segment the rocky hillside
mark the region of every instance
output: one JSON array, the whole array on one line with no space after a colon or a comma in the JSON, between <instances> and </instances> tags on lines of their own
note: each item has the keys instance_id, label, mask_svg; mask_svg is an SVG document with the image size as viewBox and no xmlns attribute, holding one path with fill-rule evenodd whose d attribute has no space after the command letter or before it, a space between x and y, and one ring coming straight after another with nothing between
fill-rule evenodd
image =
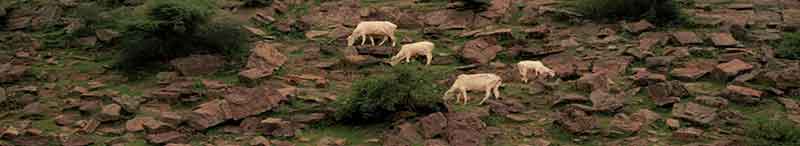
<instances>
[{"instance_id":1,"label":"rocky hillside","mask_svg":"<svg viewBox=\"0 0 800 146\"><path fill-rule=\"evenodd\" d=\"M172 146L311 146L569 146L573 145L634 146L690 145L695 146L800 145L800 32L800 0L668 0L672 7L657 4L643 5L616 0L592 3L587 0L217 0L207 2L198 0L4 0L0 2L0 146L92 145L131 146L163 145ZM347 47L346 39L360 21L389 21L399 26L396 35L400 44L429 41L436 44L432 65L425 67L423 57L399 67L386 64L384 60L398 52L400 47L361 45ZM459 74L494 73L503 77L500 99L492 98L482 105L478 104L483 91L470 93L471 102L465 105L439 99ZM556 72L556 77L535 79L523 84L514 64L523 60L539 60ZM616 13L613 6L646 10L629 16L599 17ZM380 117L370 122L351 119Z\"/></svg>"}]
</instances>

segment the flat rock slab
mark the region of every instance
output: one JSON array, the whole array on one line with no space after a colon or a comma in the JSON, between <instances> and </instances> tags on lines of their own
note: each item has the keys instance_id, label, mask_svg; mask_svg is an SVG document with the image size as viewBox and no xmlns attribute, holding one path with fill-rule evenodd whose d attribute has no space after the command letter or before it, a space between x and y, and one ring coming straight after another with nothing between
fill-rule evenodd
<instances>
[{"instance_id":1,"label":"flat rock slab","mask_svg":"<svg viewBox=\"0 0 800 146\"><path fill-rule=\"evenodd\" d=\"M672 33L672 34L676 41L682 45L698 44L703 43L703 41L696 33L687 31L683 31L685 32L676 32Z\"/></svg>"},{"instance_id":2,"label":"flat rock slab","mask_svg":"<svg viewBox=\"0 0 800 146\"><path fill-rule=\"evenodd\" d=\"M733 36L732 34L728 33L712 33L709 35L714 45L714 46L721 47L728 47L735 46L738 42Z\"/></svg>"}]
</instances>

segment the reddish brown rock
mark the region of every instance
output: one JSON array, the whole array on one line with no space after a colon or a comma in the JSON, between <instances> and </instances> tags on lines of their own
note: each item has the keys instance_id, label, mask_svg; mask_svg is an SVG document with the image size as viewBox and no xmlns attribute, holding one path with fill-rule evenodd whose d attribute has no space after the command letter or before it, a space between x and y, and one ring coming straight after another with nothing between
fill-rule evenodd
<instances>
[{"instance_id":1,"label":"reddish brown rock","mask_svg":"<svg viewBox=\"0 0 800 146\"><path fill-rule=\"evenodd\" d=\"M185 134L175 131L169 131L165 132L157 133L147 135L146 138L149 142L157 144L174 143L180 143L181 141L185 141L187 137L186 136Z\"/></svg>"},{"instance_id":2,"label":"reddish brown rock","mask_svg":"<svg viewBox=\"0 0 800 146\"><path fill-rule=\"evenodd\" d=\"M683 141L691 141L699 139L702 135L704 131L700 129L694 128L684 128L676 130L672 134L672 138Z\"/></svg>"},{"instance_id":3,"label":"reddish brown rock","mask_svg":"<svg viewBox=\"0 0 800 146\"><path fill-rule=\"evenodd\" d=\"M72 136L62 139L62 145L65 146L86 146L91 144L94 143L94 140L90 139L89 137L83 136Z\"/></svg>"},{"instance_id":4,"label":"reddish brown rock","mask_svg":"<svg viewBox=\"0 0 800 146\"><path fill-rule=\"evenodd\" d=\"M206 75L211 74L216 72L223 66L225 62L223 58L219 56L207 55L194 55L186 57L175 59L169 63L175 68L182 74L186 76L193 76Z\"/></svg>"},{"instance_id":5,"label":"reddish brown rock","mask_svg":"<svg viewBox=\"0 0 800 146\"><path fill-rule=\"evenodd\" d=\"M274 90L263 87L249 88L235 87L228 90L226 94L223 96L225 100L221 105L221 110L224 114L226 119L232 119L237 120L241 119L245 117L255 115L264 112L273 108L277 107L279 103L286 100L286 97L280 96L278 92Z\"/></svg>"},{"instance_id":6,"label":"reddish brown rock","mask_svg":"<svg viewBox=\"0 0 800 146\"><path fill-rule=\"evenodd\" d=\"M682 67L677 68L672 70L670 74L675 77L682 80L688 80L690 81L698 79L712 71L714 69L715 65L714 61L708 60L700 60L698 61L693 61L686 64Z\"/></svg>"},{"instance_id":7,"label":"reddish brown rock","mask_svg":"<svg viewBox=\"0 0 800 146\"><path fill-rule=\"evenodd\" d=\"M594 111L605 112L615 112L621 110L623 106L624 100L625 97L615 95L611 95L605 91L601 90L596 90L591 93L590 98L592 102L592 110Z\"/></svg>"},{"instance_id":8,"label":"reddish brown rock","mask_svg":"<svg viewBox=\"0 0 800 146\"><path fill-rule=\"evenodd\" d=\"M559 125L568 132L576 134L582 134L591 133L591 129L592 130L596 128L597 118L590 115L584 111L576 108L567 108L557 113L557 117L555 121L555 124Z\"/></svg>"},{"instance_id":9,"label":"reddish brown rock","mask_svg":"<svg viewBox=\"0 0 800 146\"><path fill-rule=\"evenodd\" d=\"M575 83L575 87L580 90L590 92L590 91L603 90L608 90L610 85L611 81L606 75L599 73L593 73L589 74L585 74L578 79Z\"/></svg>"},{"instance_id":10,"label":"reddish brown rock","mask_svg":"<svg viewBox=\"0 0 800 146\"><path fill-rule=\"evenodd\" d=\"M465 59L472 63L488 64L492 60L496 57L494 56L503 49L501 46L496 45L496 39L489 37L482 37L477 39L466 42L460 52L460 55Z\"/></svg>"},{"instance_id":11,"label":"reddish brown rock","mask_svg":"<svg viewBox=\"0 0 800 146\"><path fill-rule=\"evenodd\" d=\"M661 115L650 110L646 109L640 109L635 113L631 115L631 119L634 121L642 122L642 125L649 125L656 121L657 120L661 119Z\"/></svg>"},{"instance_id":12,"label":"reddish brown rock","mask_svg":"<svg viewBox=\"0 0 800 146\"><path fill-rule=\"evenodd\" d=\"M563 77L570 77L579 76L583 72L588 72L590 68L590 63L584 61L572 54L566 53L560 53L558 54L550 55L542 59L542 62L555 71L558 76Z\"/></svg>"},{"instance_id":13,"label":"reddish brown rock","mask_svg":"<svg viewBox=\"0 0 800 146\"><path fill-rule=\"evenodd\" d=\"M738 41L734 38L732 34L728 33L711 33L709 36L711 39L714 45L714 46L721 47L729 47L734 46L738 44Z\"/></svg>"},{"instance_id":14,"label":"reddish brown rock","mask_svg":"<svg viewBox=\"0 0 800 146\"><path fill-rule=\"evenodd\" d=\"M626 71L628 67L633 60L635 58L633 58L629 56L620 56L618 57L609 58L605 58L598 60L594 61L592 67L592 72L595 73L601 73L606 75L609 77L617 77L619 76Z\"/></svg>"},{"instance_id":15,"label":"reddish brown rock","mask_svg":"<svg viewBox=\"0 0 800 146\"><path fill-rule=\"evenodd\" d=\"M447 122L447 126L445 129L446 133L444 136L449 142L451 145L468 146L479 146L481 143L482 135L481 131L485 128L485 123L483 123L478 115L470 112L457 112L453 113L446 113Z\"/></svg>"},{"instance_id":16,"label":"reddish brown rock","mask_svg":"<svg viewBox=\"0 0 800 146\"><path fill-rule=\"evenodd\" d=\"M708 124L717 118L717 109L697 104L692 102L686 103L681 103L674 106L672 112L672 116L701 124Z\"/></svg>"},{"instance_id":17,"label":"reddish brown rock","mask_svg":"<svg viewBox=\"0 0 800 146\"><path fill-rule=\"evenodd\" d=\"M10 82L15 81L20 79L24 76L27 71L29 67L25 66L17 65L13 65L9 63L4 63L6 64L0 64L0 83Z\"/></svg>"},{"instance_id":18,"label":"reddish brown rock","mask_svg":"<svg viewBox=\"0 0 800 146\"><path fill-rule=\"evenodd\" d=\"M286 62L288 58L280 52L272 45L266 42L258 42L253 49L251 54L245 67L246 69L239 74L249 79L256 79L271 75L272 73L280 67Z\"/></svg>"},{"instance_id":19,"label":"reddish brown rock","mask_svg":"<svg viewBox=\"0 0 800 146\"><path fill-rule=\"evenodd\" d=\"M681 99L679 97L689 96L689 90L678 81L670 81L668 82L663 82L648 86L647 89L649 95L657 104L661 106L677 102Z\"/></svg>"},{"instance_id":20,"label":"reddish brown rock","mask_svg":"<svg viewBox=\"0 0 800 146\"><path fill-rule=\"evenodd\" d=\"M676 32L672 33L673 36L678 43L682 45L686 45L699 44L703 43L703 40L697 35L693 32L687 31L682 31L680 32Z\"/></svg>"},{"instance_id":21,"label":"reddish brown rock","mask_svg":"<svg viewBox=\"0 0 800 146\"><path fill-rule=\"evenodd\" d=\"M640 33L645 31L651 29L655 28L655 26L646 20L640 20L640 21L633 23L626 24L625 26L624 26L627 31L634 33Z\"/></svg>"},{"instance_id":22,"label":"reddish brown rock","mask_svg":"<svg viewBox=\"0 0 800 146\"><path fill-rule=\"evenodd\" d=\"M102 109L100 115L98 115L97 119L102 122L112 121L117 120L121 118L121 111L122 107L116 104L110 104L102 107Z\"/></svg>"},{"instance_id":23,"label":"reddish brown rock","mask_svg":"<svg viewBox=\"0 0 800 146\"><path fill-rule=\"evenodd\" d=\"M728 103L729 105L728 100L725 99L720 97L708 96L696 96L694 100L695 102L709 106L717 108L723 108L727 107Z\"/></svg>"},{"instance_id":24,"label":"reddish brown rock","mask_svg":"<svg viewBox=\"0 0 800 146\"><path fill-rule=\"evenodd\" d=\"M633 69L637 72L633 75L634 79L634 83L640 86L646 86L666 81L667 79L666 75L655 73L648 72L647 69L643 69L639 68L641 69Z\"/></svg>"},{"instance_id":25,"label":"reddish brown rock","mask_svg":"<svg viewBox=\"0 0 800 146\"><path fill-rule=\"evenodd\" d=\"M188 115L188 124L195 128L200 129L204 129L216 125L225 121L225 116L221 108L222 104L223 104L224 100L212 100L212 101L204 103L198 106L192 113Z\"/></svg>"},{"instance_id":26,"label":"reddish brown rock","mask_svg":"<svg viewBox=\"0 0 800 146\"><path fill-rule=\"evenodd\" d=\"M615 129L630 133L637 132L642 129L643 123L639 121L637 121L631 120L631 118L624 114L625 113L615 114L611 122L611 126Z\"/></svg>"},{"instance_id":27,"label":"reddish brown rock","mask_svg":"<svg viewBox=\"0 0 800 146\"><path fill-rule=\"evenodd\" d=\"M748 63L738 59L734 59L730 61L729 62L716 65L715 71L717 74L718 78L727 80L727 78L739 75L740 73L753 69L754 66Z\"/></svg>"},{"instance_id":28,"label":"reddish brown rock","mask_svg":"<svg viewBox=\"0 0 800 146\"><path fill-rule=\"evenodd\" d=\"M420 130L422 134L425 138L430 138L434 137L443 133L447 125L447 120L443 114L439 112L437 112L424 117L419 119Z\"/></svg>"},{"instance_id":29,"label":"reddish brown rock","mask_svg":"<svg viewBox=\"0 0 800 146\"><path fill-rule=\"evenodd\" d=\"M734 85L730 85L726 87L725 91L722 92L723 96L734 102L752 104L757 103L762 100L761 99L763 92L761 91L746 87Z\"/></svg>"}]
</instances>

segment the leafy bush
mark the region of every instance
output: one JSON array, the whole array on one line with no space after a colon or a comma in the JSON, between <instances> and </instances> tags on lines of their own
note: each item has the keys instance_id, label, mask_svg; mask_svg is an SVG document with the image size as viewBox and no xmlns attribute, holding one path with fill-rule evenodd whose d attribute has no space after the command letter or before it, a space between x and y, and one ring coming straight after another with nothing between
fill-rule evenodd
<instances>
[{"instance_id":1,"label":"leafy bush","mask_svg":"<svg viewBox=\"0 0 800 146\"><path fill-rule=\"evenodd\" d=\"M762 116L751 119L746 126L746 135L748 138L748 145L757 146L793 146L800 145L800 126L795 125L792 121L785 119L771 119Z\"/></svg>"},{"instance_id":2,"label":"leafy bush","mask_svg":"<svg viewBox=\"0 0 800 146\"><path fill-rule=\"evenodd\" d=\"M389 120L396 112L407 111L425 114L443 109L442 104L441 95L443 88L434 83L435 75L432 71L412 65L404 64L395 66L392 71L384 75L373 76L363 80L356 81L352 87L352 94L339 100L335 103L337 108L335 115L337 120L352 123L364 123L379 122Z\"/></svg>"},{"instance_id":3,"label":"leafy bush","mask_svg":"<svg viewBox=\"0 0 800 146\"><path fill-rule=\"evenodd\" d=\"M596 19L646 19L649 21L659 24L680 21L681 16L681 12L675 0L575 0L567 4L567 6L589 18Z\"/></svg>"},{"instance_id":4,"label":"leafy bush","mask_svg":"<svg viewBox=\"0 0 800 146\"><path fill-rule=\"evenodd\" d=\"M796 32L791 32L793 33L785 33L782 41L778 44L776 52L777 57L783 58L790 59L800 60L800 33Z\"/></svg>"},{"instance_id":5,"label":"leafy bush","mask_svg":"<svg viewBox=\"0 0 800 146\"><path fill-rule=\"evenodd\" d=\"M124 70L132 70L149 64L158 61L167 60L199 53L215 53L224 55L233 58L245 51L247 40L246 34L236 21L227 20L213 21L211 19L217 9L210 1L204 0L163 0L159 1L149 1L145 4L146 10L146 17L142 20L131 23L128 27L125 36L121 45L123 49L120 54L120 60L116 63L116 68Z\"/></svg>"},{"instance_id":6,"label":"leafy bush","mask_svg":"<svg viewBox=\"0 0 800 146\"><path fill-rule=\"evenodd\" d=\"M244 1L244 6L250 7L254 7L267 6L271 4L272 2L272 0L242 0L243 3Z\"/></svg>"}]
</instances>

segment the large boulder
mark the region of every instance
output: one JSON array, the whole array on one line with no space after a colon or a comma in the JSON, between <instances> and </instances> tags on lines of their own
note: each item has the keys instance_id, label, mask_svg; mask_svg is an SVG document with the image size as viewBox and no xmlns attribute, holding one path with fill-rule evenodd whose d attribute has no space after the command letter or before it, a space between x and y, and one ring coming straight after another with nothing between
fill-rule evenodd
<instances>
[{"instance_id":1,"label":"large boulder","mask_svg":"<svg viewBox=\"0 0 800 146\"><path fill-rule=\"evenodd\" d=\"M472 40L465 43L463 48L461 49L459 54L465 59L471 63L487 64L495 58L497 53L503 49L501 46L497 45L497 41L491 37L483 37L476 39Z\"/></svg>"},{"instance_id":2,"label":"large boulder","mask_svg":"<svg viewBox=\"0 0 800 146\"><path fill-rule=\"evenodd\" d=\"M194 55L186 57L175 59L169 63L175 68L182 74L186 76L193 76L208 75L216 72L223 66L225 62L223 57L211 55Z\"/></svg>"},{"instance_id":3,"label":"large boulder","mask_svg":"<svg viewBox=\"0 0 800 146\"><path fill-rule=\"evenodd\" d=\"M671 114L674 117L683 119L697 123L706 125L710 123L717 118L717 109L709 107L704 106L693 102L686 103L681 103L674 106Z\"/></svg>"},{"instance_id":4,"label":"large boulder","mask_svg":"<svg viewBox=\"0 0 800 146\"><path fill-rule=\"evenodd\" d=\"M444 136L451 145L466 146L480 146L482 142L482 132L484 128L485 130L485 125L478 114L467 112L457 112L453 113L446 113L447 121L447 127L445 128L446 134Z\"/></svg>"},{"instance_id":5,"label":"large boulder","mask_svg":"<svg viewBox=\"0 0 800 146\"><path fill-rule=\"evenodd\" d=\"M746 87L734 85L730 85L726 87L726 89L722 92L723 96L734 102L740 103L753 104L760 102L762 97L764 93L761 91Z\"/></svg>"},{"instance_id":6,"label":"large boulder","mask_svg":"<svg viewBox=\"0 0 800 146\"><path fill-rule=\"evenodd\" d=\"M554 121L556 125L558 125L565 130L570 133L577 134L587 134L592 132L597 126L597 118L584 111L577 108L570 108L572 107L561 110L557 113L557 117L555 121Z\"/></svg>"},{"instance_id":7,"label":"large boulder","mask_svg":"<svg viewBox=\"0 0 800 146\"><path fill-rule=\"evenodd\" d=\"M270 75L287 61L288 57L287 57L276 49L273 45L263 41L257 43L253 49L244 70L239 73L240 75L249 79L257 79L268 76Z\"/></svg>"},{"instance_id":8,"label":"large boulder","mask_svg":"<svg viewBox=\"0 0 800 146\"><path fill-rule=\"evenodd\" d=\"M424 117L419 119L419 122L421 129L420 128L422 135L426 138L430 138L434 137L443 133L447 125L447 120L443 114L439 112L437 112Z\"/></svg>"},{"instance_id":9,"label":"large boulder","mask_svg":"<svg viewBox=\"0 0 800 146\"><path fill-rule=\"evenodd\" d=\"M213 100L200 105L187 116L188 122L192 127L199 129L204 129L221 123L227 120L238 120L250 116L256 115L271 109L277 107L280 102L287 100L285 96L281 96L277 91L261 87L251 88L235 87L227 90L223 95L224 99Z\"/></svg>"},{"instance_id":10,"label":"large boulder","mask_svg":"<svg viewBox=\"0 0 800 146\"><path fill-rule=\"evenodd\" d=\"M748 63L738 59L734 59L728 62L716 65L715 70L714 69L715 74L718 79L728 81L726 80L730 78L738 75L745 71L746 71L750 70L754 68L754 66Z\"/></svg>"}]
</instances>

